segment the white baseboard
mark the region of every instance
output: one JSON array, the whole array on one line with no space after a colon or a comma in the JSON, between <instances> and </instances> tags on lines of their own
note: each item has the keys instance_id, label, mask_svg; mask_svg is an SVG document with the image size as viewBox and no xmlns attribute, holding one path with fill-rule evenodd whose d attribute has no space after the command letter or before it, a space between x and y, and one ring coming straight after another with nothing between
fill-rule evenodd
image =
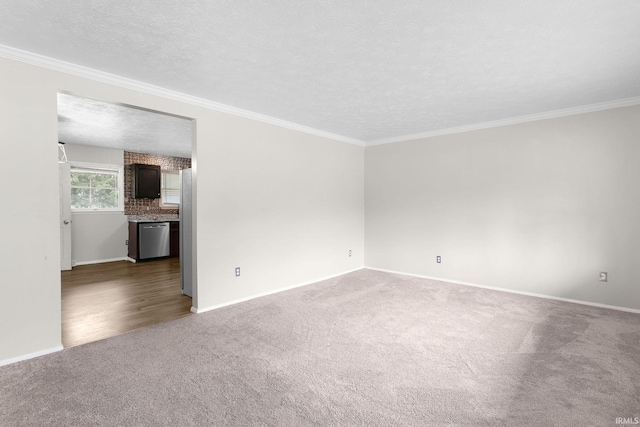
<instances>
[{"instance_id":1,"label":"white baseboard","mask_svg":"<svg viewBox=\"0 0 640 427\"><path fill-rule=\"evenodd\" d=\"M52 348L36 352L23 355L13 358L0 361L0 366L8 365L11 364L30 359L42 356L60 351L64 349L62 345Z\"/></svg>"},{"instance_id":2,"label":"white baseboard","mask_svg":"<svg viewBox=\"0 0 640 427\"><path fill-rule=\"evenodd\" d=\"M440 278L415 274L392 270L370 267L364 266L365 269L403 275L420 278L445 282L467 286L492 290L516 294L541 298L560 301L596 307L610 309L638 314L640 314L640 310L636 309L611 305L597 303L554 296L529 292L513 290L505 288L496 287L467 282L463 282L444 278Z\"/></svg>"},{"instance_id":3,"label":"white baseboard","mask_svg":"<svg viewBox=\"0 0 640 427\"><path fill-rule=\"evenodd\" d=\"M74 266L85 265L97 264L104 263L120 261L135 261L127 257L121 257L119 258L104 259L98 260L86 261L76 262L73 264Z\"/></svg>"},{"instance_id":4,"label":"white baseboard","mask_svg":"<svg viewBox=\"0 0 640 427\"><path fill-rule=\"evenodd\" d=\"M346 271L333 275L320 278L310 281L293 285L254 295L234 300L213 306L202 308L191 307L191 312L198 314L232 305L240 303L254 299L301 287L337 277L360 270L364 267L360 267L358 268Z\"/></svg>"},{"instance_id":5,"label":"white baseboard","mask_svg":"<svg viewBox=\"0 0 640 427\"><path fill-rule=\"evenodd\" d=\"M134 263L136 263L138 262L134 259L129 257L125 257L124 260Z\"/></svg>"}]
</instances>

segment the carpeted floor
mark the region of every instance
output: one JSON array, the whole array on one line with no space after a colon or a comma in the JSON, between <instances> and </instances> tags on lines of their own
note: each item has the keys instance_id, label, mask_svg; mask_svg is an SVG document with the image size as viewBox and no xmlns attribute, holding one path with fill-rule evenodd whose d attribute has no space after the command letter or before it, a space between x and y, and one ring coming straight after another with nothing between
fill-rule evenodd
<instances>
[{"instance_id":1,"label":"carpeted floor","mask_svg":"<svg viewBox=\"0 0 640 427\"><path fill-rule=\"evenodd\" d=\"M616 426L616 418L640 417L640 315L463 286L368 270L363 270L333 279L195 316L185 318L0 368L0 426L120 426L261 425L288 426L323 425L500 426Z\"/></svg>"}]
</instances>

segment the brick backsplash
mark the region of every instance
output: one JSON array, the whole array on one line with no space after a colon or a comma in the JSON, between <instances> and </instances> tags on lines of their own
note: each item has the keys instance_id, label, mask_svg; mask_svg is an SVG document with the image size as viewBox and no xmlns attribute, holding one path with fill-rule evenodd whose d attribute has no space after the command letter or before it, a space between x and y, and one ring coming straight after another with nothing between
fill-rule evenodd
<instances>
[{"instance_id":1,"label":"brick backsplash","mask_svg":"<svg viewBox=\"0 0 640 427\"><path fill-rule=\"evenodd\" d=\"M125 196L124 203L125 215L165 215L178 214L178 209L164 209L160 208L159 203L160 199L133 199L133 181L132 164L141 164L156 165L160 166L162 170L180 170L191 167L191 159L187 158L173 157L124 151L124 172Z\"/></svg>"}]
</instances>

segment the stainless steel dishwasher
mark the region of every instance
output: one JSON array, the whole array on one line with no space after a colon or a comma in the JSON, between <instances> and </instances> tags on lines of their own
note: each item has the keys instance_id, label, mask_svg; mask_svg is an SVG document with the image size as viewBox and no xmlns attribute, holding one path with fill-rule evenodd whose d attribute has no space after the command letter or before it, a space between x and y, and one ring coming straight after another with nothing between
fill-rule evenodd
<instances>
[{"instance_id":1,"label":"stainless steel dishwasher","mask_svg":"<svg viewBox=\"0 0 640 427\"><path fill-rule=\"evenodd\" d=\"M165 257L170 255L170 222L159 222L155 223L139 223L139 259L148 259L152 258Z\"/></svg>"}]
</instances>

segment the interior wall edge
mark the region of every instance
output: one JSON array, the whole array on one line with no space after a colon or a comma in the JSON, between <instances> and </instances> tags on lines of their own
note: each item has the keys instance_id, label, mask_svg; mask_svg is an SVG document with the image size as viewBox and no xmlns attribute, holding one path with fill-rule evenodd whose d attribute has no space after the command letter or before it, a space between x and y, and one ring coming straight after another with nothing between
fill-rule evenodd
<instances>
[{"instance_id":1,"label":"interior wall edge","mask_svg":"<svg viewBox=\"0 0 640 427\"><path fill-rule=\"evenodd\" d=\"M104 259L76 262L72 265L74 266L89 265L97 264L114 262L121 261L128 261L132 259L128 257L120 257L118 258Z\"/></svg>"},{"instance_id":2,"label":"interior wall edge","mask_svg":"<svg viewBox=\"0 0 640 427\"><path fill-rule=\"evenodd\" d=\"M65 348L61 345L55 347L23 355L16 357L3 360L0 360L0 367L3 366L16 363L34 358L61 351Z\"/></svg>"},{"instance_id":3,"label":"interior wall edge","mask_svg":"<svg viewBox=\"0 0 640 427\"><path fill-rule=\"evenodd\" d=\"M413 134L367 141L364 147L370 147L379 145L395 143L446 135L468 132L478 130L488 129L544 120L559 118L576 115L602 111L612 109L640 105L640 96L627 98L563 109L544 112L498 120L478 123L470 125L441 129Z\"/></svg>"},{"instance_id":4,"label":"interior wall edge","mask_svg":"<svg viewBox=\"0 0 640 427\"><path fill-rule=\"evenodd\" d=\"M567 298L524 291L520 291L512 289L467 282L449 279L416 274L412 273L387 269L379 268L368 266L362 267L366 269L395 274L450 283L460 285L515 294L539 298L590 306L626 312L640 314L640 308L625 307Z\"/></svg>"},{"instance_id":5,"label":"interior wall edge","mask_svg":"<svg viewBox=\"0 0 640 427\"><path fill-rule=\"evenodd\" d=\"M248 301L254 299L279 293L317 283L323 281L328 280L347 274L361 270L366 267L362 266L357 268L349 270L333 275L327 276L317 279L296 284L257 294L242 298L203 308L198 308L192 307L192 312L199 314Z\"/></svg>"}]
</instances>

